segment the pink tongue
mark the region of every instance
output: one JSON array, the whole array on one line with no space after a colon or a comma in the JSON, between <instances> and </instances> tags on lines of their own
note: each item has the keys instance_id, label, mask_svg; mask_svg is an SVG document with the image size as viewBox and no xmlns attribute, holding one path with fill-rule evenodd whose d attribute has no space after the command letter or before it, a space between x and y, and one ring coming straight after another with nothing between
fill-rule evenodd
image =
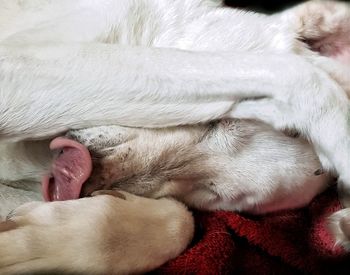
<instances>
[{"instance_id":1,"label":"pink tongue","mask_svg":"<svg viewBox=\"0 0 350 275\"><path fill-rule=\"evenodd\" d=\"M43 196L46 201L59 201L77 199L80 197L82 186L89 177L92 171L92 162L90 154L86 147L75 141L62 137L60 137L53 140L50 145L50 150L62 150L62 152L54 161L52 166L51 175L44 176L42 183L42 190Z\"/></svg>"}]
</instances>

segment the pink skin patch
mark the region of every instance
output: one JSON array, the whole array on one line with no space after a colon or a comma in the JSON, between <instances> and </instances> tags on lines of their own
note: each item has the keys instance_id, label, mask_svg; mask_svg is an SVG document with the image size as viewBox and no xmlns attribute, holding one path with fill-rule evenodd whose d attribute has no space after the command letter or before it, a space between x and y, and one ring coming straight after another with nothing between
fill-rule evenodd
<instances>
[{"instance_id":1,"label":"pink skin patch","mask_svg":"<svg viewBox=\"0 0 350 275\"><path fill-rule=\"evenodd\" d=\"M60 201L78 199L80 196L81 190L83 185L91 175L92 169L92 160L89 152L87 148L78 142L62 137L58 137L51 142L50 147L51 150L61 150L61 152L54 160L52 165L51 174L43 177L42 182L42 193L45 201Z\"/></svg>"},{"instance_id":2,"label":"pink skin patch","mask_svg":"<svg viewBox=\"0 0 350 275\"><path fill-rule=\"evenodd\" d=\"M342 63L346 65L350 65L350 30L343 30L338 33L335 33L317 41L310 41L310 45L313 50L319 52L321 55L326 56L333 58Z\"/></svg>"},{"instance_id":3,"label":"pink skin patch","mask_svg":"<svg viewBox=\"0 0 350 275\"><path fill-rule=\"evenodd\" d=\"M335 56L335 60L336 59L340 62L346 65L349 65L350 67L350 45L349 48L345 49L339 54Z\"/></svg>"}]
</instances>

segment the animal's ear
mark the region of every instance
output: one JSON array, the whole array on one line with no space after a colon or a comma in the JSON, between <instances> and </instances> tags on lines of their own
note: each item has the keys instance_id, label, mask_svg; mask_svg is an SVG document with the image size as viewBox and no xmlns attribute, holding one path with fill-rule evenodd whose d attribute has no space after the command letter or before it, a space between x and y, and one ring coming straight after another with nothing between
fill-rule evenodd
<instances>
[{"instance_id":1,"label":"animal's ear","mask_svg":"<svg viewBox=\"0 0 350 275\"><path fill-rule=\"evenodd\" d=\"M5 221L0 223L0 232L3 232L13 230L17 228L18 226L16 222L9 220Z\"/></svg>"}]
</instances>

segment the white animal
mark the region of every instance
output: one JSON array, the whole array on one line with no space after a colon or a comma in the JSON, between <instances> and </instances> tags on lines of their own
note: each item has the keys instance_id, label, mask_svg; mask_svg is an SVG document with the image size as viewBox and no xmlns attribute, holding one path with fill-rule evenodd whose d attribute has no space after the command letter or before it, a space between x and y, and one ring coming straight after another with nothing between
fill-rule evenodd
<instances>
[{"instance_id":1,"label":"white animal","mask_svg":"<svg viewBox=\"0 0 350 275\"><path fill-rule=\"evenodd\" d=\"M220 1L190 0L59 0L0 0L0 136L1 140L0 175L4 182L38 181L44 173L53 173L53 180L46 176L43 181L44 194L47 200L77 198L81 192L89 194L95 190L117 187L142 195L155 198L171 195L198 208L239 210L258 213L305 205L327 185L328 176L319 169L337 173L340 188L345 195L350 189L350 136L349 114L350 74L348 67L350 52L350 10L348 5L334 2L310 2L277 15L267 16L221 7ZM0 243L0 274L59 269L70 272L99 273L126 273L145 272L158 266L180 253L190 241L193 231L193 220L181 204L169 199L156 200L136 197L130 194L102 191L92 198L50 203L29 203L15 210L1 226ZM333 216L334 231L342 245L349 246L350 211L346 208ZM55 157L50 172L50 151L46 147L50 139L70 130L105 125L155 128L199 124L203 125L154 130L136 129L116 126L70 131L67 138L56 138L51 144L51 149L63 149L63 153ZM290 138L276 130L294 129L313 144L313 149L303 140ZM144 231L145 225L151 220L160 226ZM232 118L260 120L273 126L275 130L264 124ZM146 240L149 254L138 248ZM128 220L134 230L122 226ZM91 163L98 167L91 175ZM323 55L307 49L308 45ZM121 255L121 246L127 253Z\"/></svg>"}]
</instances>

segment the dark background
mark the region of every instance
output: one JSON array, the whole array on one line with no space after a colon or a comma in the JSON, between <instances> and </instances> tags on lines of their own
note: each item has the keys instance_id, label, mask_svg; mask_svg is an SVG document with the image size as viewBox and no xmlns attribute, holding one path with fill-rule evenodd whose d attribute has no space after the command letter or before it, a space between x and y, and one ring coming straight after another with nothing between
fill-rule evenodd
<instances>
[{"instance_id":1,"label":"dark background","mask_svg":"<svg viewBox=\"0 0 350 275\"><path fill-rule=\"evenodd\" d=\"M230 6L237 7L242 7L270 13L285 9L286 8L302 2L304 2L305 1L297 0L266 0L262 1L254 0L226 0L225 3Z\"/></svg>"},{"instance_id":2,"label":"dark background","mask_svg":"<svg viewBox=\"0 0 350 275\"><path fill-rule=\"evenodd\" d=\"M230 6L237 7L241 7L249 9L251 9L268 13L271 13L282 10L286 8L306 1L298 0L245 0L226 0L225 3ZM342 2L350 2L350 0L342 0Z\"/></svg>"}]
</instances>

